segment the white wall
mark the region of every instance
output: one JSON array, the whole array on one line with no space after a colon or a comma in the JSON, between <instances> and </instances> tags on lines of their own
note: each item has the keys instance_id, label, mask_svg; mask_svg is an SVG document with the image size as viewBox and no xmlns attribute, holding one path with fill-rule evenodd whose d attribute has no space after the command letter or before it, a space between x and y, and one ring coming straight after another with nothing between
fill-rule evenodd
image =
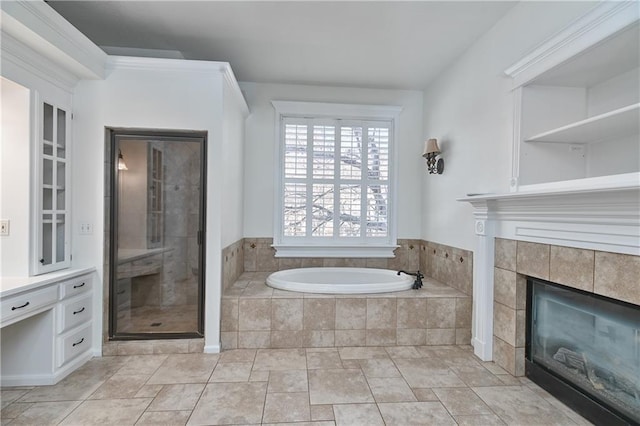
<instances>
[{"instance_id":1,"label":"white wall","mask_svg":"<svg viewBox=\"0 0 640 426\"><path fill-rule=\"evenodd\" d=\"M222 203L222 247L223 248L243 238L244 196L244 133L245 115L232 90L229 86L225 85L224 89L223 146L223 161L224 167Z\"/></svg>"},{"instance_id":2,"label":"white wall","mask_svg":"<svg viewBox=\"0 0 640 426\"><path fill-rule=\"evenodd\" d=\"M76 237L74 247L74 266L87 265L97 266L100 284L103 277L104 202L105 127L195 130L208 131L207 150L207 214L206 250L205 351L219 351L219 310L221 295L221 258L223 194L222 188L226 172L223 144L223 77L216 65L206 70L206 63L168 60L134 59L140 65L139 69L128 69L124 66L114 69L104 81L81 81L75 90L74 97L76 116L74 123L74 157L81 159L74 167L74 214L79 218L94 225L93 235ZM101 336L103 325L96 321L96 336ZM102 312L101 300L96 307L96 312Z\"/></svg>"},{"instance_id":3,"label":"white wall","mask_svg":"<svg viewBox=\"0 0 640 426\"><path fill-rule=\"evenodd\" d=\"M502 72L532 49L595 5L593 2L521 2L439 76L424 92L424 137L436 137L441 143L445 165L444 174L424 176L422 208L422 239L472 250L475 243L474 224L471 205L455 201L467 193L508 192L511 173L511 151L513 127L513 96L510 90L510 81Z\"/></svg>"},{"instance_id":4,"label":"white wall","mask_svg":"<svg viewBox=\"0 0 640 426\"><path fill-rule=\"evenodd\" d=\"M0 236L0 276L29 276L29 253L30 169L30 92L27 88L4 78L0 78L0 218L4 220L10 220L10 236Z\"/></svg>"},{"instance_id":5,"label":"white wall","mask_svg":"<svg viewBox=\"0 0 640 426\"><path fill-rule=\"evenodd\" d=\"M397 198L398 238L420 238L420 190L422 177L425 172L424 161L421 157L423 144L422 133L422 93L418 91L383 90L337 87L248 83L240 83L251 112L246 122L246 143L244 167L245 194L244 237L273 237L275 184L275 172L277 145L275 138L275 112L271 100L396 105L403 107L399 120L399 136L397 142L397 153L398 191Z\"/></svg>"}]
</instances>

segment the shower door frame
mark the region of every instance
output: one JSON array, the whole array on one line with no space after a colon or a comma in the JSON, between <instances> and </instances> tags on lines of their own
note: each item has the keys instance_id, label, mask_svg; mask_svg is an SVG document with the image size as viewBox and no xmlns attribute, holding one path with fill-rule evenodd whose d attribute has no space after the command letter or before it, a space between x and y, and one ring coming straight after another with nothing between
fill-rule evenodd
<instances>
[{"instance_id":1,"label":"shower door frame","mask_svg":"<svg viewBox=\"0 0 640 426\"><path fill-rule=\"evenodd\" d=\"M110 341L121 340L143 340L200 338L204 336L205 263L206 247L204 243L206 230L206 186L207 152L207 131L202 131L118 128L106 127L110 156L109 192L110 202L108 207L109 233L108 237L109 247L108 252L109 266L108 292L109 296L108 337ZM151 333L147 332L131 333L117 332L117 291L118 211L119 206L118 185L118 158L119 148L118 139L124 139L145 141L152 139L163 141L174 141L183 140L200 143L200 165L199 229L197 234L198 256L198 275L197 330L193 332L167 332Z\"/></svg>"}]
</instances>

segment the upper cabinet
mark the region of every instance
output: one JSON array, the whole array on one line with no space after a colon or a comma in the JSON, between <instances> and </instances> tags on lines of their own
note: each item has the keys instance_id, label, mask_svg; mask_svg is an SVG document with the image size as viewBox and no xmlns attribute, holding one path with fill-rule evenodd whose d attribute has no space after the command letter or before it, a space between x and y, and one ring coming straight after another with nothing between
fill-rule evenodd
<instances>
[{"instance_id":1,"label":"upper cabinet","mask_svg":"<svg viewBox=\"0 0 640 426\"><path fill-rule=\"evenodd\" d=\"M70 175L69 147L70 123L70 108L42 100L38 101L39 109L36 114L39 129L35 159L35 217L36 223L34 236L35 260L33 270L35 275L68 267L70 263L69 179Z\"/></svg>"},{"instance_id":2,"label":"upper cabinet","mask_svg":"<svg viewBox=\"0 0 640 426\"><path fill-rule=\"evenodd\" d=\"M574 187L622 186L640 183L640 38L637 2L607 2L599 5L506 71L513 80L515 95L515 116L511 191L517 191Z\"/></svg>"}]
</instances>

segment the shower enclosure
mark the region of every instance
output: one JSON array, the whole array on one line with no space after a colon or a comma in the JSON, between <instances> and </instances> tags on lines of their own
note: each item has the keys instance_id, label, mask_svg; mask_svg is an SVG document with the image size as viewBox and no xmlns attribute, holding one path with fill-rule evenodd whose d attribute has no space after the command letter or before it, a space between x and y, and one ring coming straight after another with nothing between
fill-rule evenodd
<instances>
[{"instance_id":1,"label":"shower enclosure","mask_svg":"<svg viewBox=\"0 0 640 426\"><path fill-rule=\"evenodd\" d=\"M188 132L129 130L110 129L111 156L110 247L109 335L111 339L170 338L203 336L203 264L204 198L206 133L202 132Z\"/></svg>"}]
</instances>

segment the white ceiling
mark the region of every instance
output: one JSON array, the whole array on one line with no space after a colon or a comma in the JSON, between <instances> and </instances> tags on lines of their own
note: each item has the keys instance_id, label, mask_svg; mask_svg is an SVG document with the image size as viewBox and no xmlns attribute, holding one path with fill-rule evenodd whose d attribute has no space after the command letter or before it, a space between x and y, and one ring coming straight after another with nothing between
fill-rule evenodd
<instances>
[{"instance_id":1,"label":"white ceiling","mask_svg":"<svg viewBox=\"0 0 640 426\"><path fill-rule=\"evenodd\" d=\"M415 1L411 2L389 1L319 1L315 2L297 1L274 2L270 1L54 1L47 2L96 44L109 53L129 52L148 56L148 52L113 48L159 49L167 56L230 62L239 81L307 84L396 89L422 89L449 64L498 21L516 3L509 1Z\"/></svg>"}]
</instances>

